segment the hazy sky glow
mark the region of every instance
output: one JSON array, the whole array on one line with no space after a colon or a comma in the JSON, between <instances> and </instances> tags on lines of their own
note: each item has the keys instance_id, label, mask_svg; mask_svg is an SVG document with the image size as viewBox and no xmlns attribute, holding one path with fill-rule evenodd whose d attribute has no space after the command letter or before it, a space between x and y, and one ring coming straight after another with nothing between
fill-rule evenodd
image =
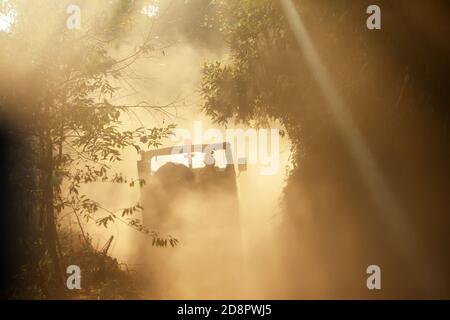
<instances>
[{"instance_id":1,"label":"hazy sky glow","mask_svg":"<svg viewBox=\"0 0 450 320\"><path fill-rule=\"evenodd\" d=\"M159 10L159 7L155 5L146 5L141 11L141 13L146 15L150 17L152 17L156 16Z\"/></svg>"},{"instance_id":2,"label":"hazy sky glow","mask_svg":"<svg viewBox=\"0 0 450 320\"><path fill-rule=\"evenodd\" d=\"M7 32L11 31L11 27L15 20L16 14L17 13L13 10L9 10L5 12L0 12L0 31ZM3 3L6 2L8 1L3 1Z\"/></svg>"}]
</instances>

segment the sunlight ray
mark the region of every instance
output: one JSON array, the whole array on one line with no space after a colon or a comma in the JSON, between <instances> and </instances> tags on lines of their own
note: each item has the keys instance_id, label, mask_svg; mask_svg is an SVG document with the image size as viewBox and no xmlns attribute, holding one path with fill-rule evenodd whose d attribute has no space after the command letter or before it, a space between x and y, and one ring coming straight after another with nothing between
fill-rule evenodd
<instances>
[{"instance_id":1,"label":"sunlight ray","mask_svg":"<svg viewBox=\"0 0 450 320\"><path fill-rule=\"evenodd\" d=\"M341 96L330 78L326 69L322 62L310 36L292 0L281 0L283 10L289 25L313 75L319 87L328 107L336 122L346 142L348 149L356 164L361 177L380 213L394 240L399 246L399 251L410 255L408 259L414 259L415 263L422 264L421 270L431 276L437 274L431 260L421 247L420 242L411 226L405 213L398 202L378 166L368 146L356 125ZM432 286L431 281L427 278L428 282L423 284ZM411 252L416 252L416 257L412 256ZM439 280L438 275L434 281ZM417 281L421 278L418 274Z\"/></svg>"}]
</instances>

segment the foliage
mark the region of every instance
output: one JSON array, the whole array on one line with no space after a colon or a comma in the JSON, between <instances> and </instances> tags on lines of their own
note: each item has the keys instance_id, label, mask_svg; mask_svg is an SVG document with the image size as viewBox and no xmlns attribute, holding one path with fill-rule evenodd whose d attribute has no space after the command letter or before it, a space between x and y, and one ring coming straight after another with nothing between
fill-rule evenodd
<instances>
[{"instance_id":1,"label":"foliage","mask_svg":"<svg viewBox=\"0 0 450 320\"><path fill-rule=\"evenodd\" d=\"M302 92L298 89L299 77L297 69L292 67L299 61L301 56L295 46L277 2L266 0L256 1L252 0L236 1L218 1L220 14L211 22L219 25L230 50L229 56L221 61L206 62L203 67L203 74L201 92L204 100L203 111L215 121L220 124L226 124L230 121L241 122L248 125L267 126L271 120L279 120L286 129L293 144L293 151L297 149L300 144L300 132L301 124L295 110L302 101Z\"/></svg>"},{"instance_id":2,"label":"foliage","mask_svg":"<svg viewBox=\"0 0 450 320\"><path fill-rule=\"evenodd\" d=\"M122 160L121 155L125 148L135 148L138 153L143 148L158 147L163 139L171 134L174 126L169 124L162 127L146 127L142 125L134 129L125 130L121 120L127 115L137 118L134 108L157 112L164 108L143 102L136 105L115 105L112 101L119 88L114 85L119 80L127 81L123 72L139 59L147 58L158 47L151 42L150 31L141 44L131 49L120 47L124 33L132 28L134 12L140 8L132 1L121 1L111 16L107 8L100 6L92 15L92 24L79 31L69 30L60 22L65 20L68 1L49 1L43 6L28 5L27 1L12 0L8 3L19 15L10 33L1 33L0 71L11 74L11 80L0 88L0 113L15 123L19 122L30 148L28 155L35 179L30 187L34 196L35 206L30 214L34 216L35 232L27 235L30 243L26 249L38 252L31 261L35 264L27 264L28 271L41 270L42 274L33 279L40 279L36 285L44 297L52 297L51 288L59 287L53 295L60 297L62 282L61 259L66 253L62 252L58 236L59 214L68 212L76 217L85 242L90 242L82 227L82 221L95 221L97 225L107 227L109 223L119 220L153 238L153 246L176 246L177 239L160 237L157 232L148 230L132 215L143 209L139 204L131 205L120 215L103 207L100 203L80 193L81 185L96 182L127 183L131 186L142 185L146 181L132 181L113 169L114 162ZM54 30L47 30L40 26L42 17L46 17L46 23L60 25ZM35 265L49 266L44 272ZM20 60L20 68L9 69ZM51 283L42 279L47 275L52 278Z\"/></svg>"},{"instance_id":3,"label":"foliage","mask_svg":"<svg viewBox=\"0 0 450 320\"><path fill-rule=\"evenodd\" d=\"M75 290L67 291L67 299L139 299L144 285L138 275L125 264L119 263L116 259L111 257L105 252L95 249L92 244L92 240L88 234L87 242L81 237L79 233L66 230L60 230L59 237L61 254L60 259L62 265L68 265L75 264L79 266L82 271L81 286L81 290ZM51 259L45 252L45 243L40 243L35 243L33 247L34 251L30 251L30 254L35 254L38 259L38 263L33 266L29 264L23 264L19 273L17 273L16 280L17 285L15 289L9 296L9 298L16 299L45 299L52 295L48 290L52 290L51 281Z\"/></svg>"}]
</instances>

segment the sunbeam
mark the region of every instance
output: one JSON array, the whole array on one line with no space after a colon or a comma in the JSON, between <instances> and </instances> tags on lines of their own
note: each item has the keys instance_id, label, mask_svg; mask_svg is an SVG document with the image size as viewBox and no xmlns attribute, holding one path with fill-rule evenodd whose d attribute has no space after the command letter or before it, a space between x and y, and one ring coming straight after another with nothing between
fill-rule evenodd
<instances>
[{"instance_id":1,"label":"sunbeam","mask_svg":"<svg viewBox=\"0 0 450 320\"><path fill-rule=\"evenodd\" d=\"M433 263L426 253L409 222L407 217L379 168L372 154L368 145L359 131L341 96L335 86L322 62L310 36L292 0L281 0L282 7L290 27L309 67L319 87L329 109L334 118L352 156L361 177L374 202L377 206L384 222L387 227L392 238L398 246L399 254L404 254L409 261L420 266L421 273L416 275L416 281L421 284L423 288L434 286L439 282L439 276ZM425 274L431 278L424 279Z\"/></svg>"}]
</instances>

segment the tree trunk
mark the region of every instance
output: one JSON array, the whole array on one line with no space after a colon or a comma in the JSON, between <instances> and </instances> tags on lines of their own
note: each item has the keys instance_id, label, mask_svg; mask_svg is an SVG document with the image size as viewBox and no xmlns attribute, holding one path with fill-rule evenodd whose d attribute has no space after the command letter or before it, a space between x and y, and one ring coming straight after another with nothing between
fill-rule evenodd
<instances>
[{"instance_id":1,"label":"tree trunk","mask_svg":"<svg viewBox=\"0 0 450 320\"><path fill-rule=\"evenodd\" d=\"M60 262L57 250L57 232L53 202L54 195L53 182L53 172L54 170L52 145L49 131L47 132L44 139L44 157L43 155L44 160L42 165L43 171L42 170L43 182L43 198L45 221L45 237L47 241L47 246L49 254L53 264L53 274L51 278L51 286L54 290L49 290L50 294L49 298L60 298L64 296L63 274L61 269Z\"/></svg>"}]
</instances>

